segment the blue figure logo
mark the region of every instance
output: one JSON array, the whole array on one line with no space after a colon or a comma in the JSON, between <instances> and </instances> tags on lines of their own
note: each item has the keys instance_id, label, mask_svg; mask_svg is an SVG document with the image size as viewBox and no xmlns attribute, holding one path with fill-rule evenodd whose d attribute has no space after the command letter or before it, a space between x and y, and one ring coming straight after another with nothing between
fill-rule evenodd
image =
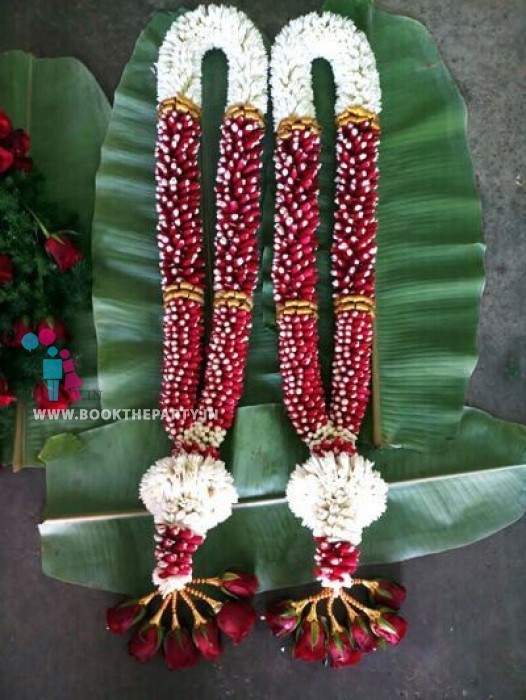
<instances>
[{"instance_id":1,"label":"blue figure logo","mask_svg":"<svg viewBox=\"0 0 526 700\"><path fill-rule=\"evenodd\" d=\"M71 358L71 353L67 348L63 348L59 351L52 343L57 339L53 329L44 328L37 334L30 332L26 333L22 339L22 346L30 353L40 345L47 347L47 357L43 359L43 376L48 389L48 401L53 402L58 401L60 384L64 376L64 388L69 394L71 402L81 401L80 387L85 383L77 374L75 370L76 361Z\"/></svg>"},{"instance_id":2,"label":"blue figure logo","mask_svg":"<svg viewBox=\"0 0 526 700\"><path fill-rule=\"evenodd\" d=\"M47 384L48 390L48 397L49 401L58 401L59 385L63 375L62 362L61 358L53 359L45 358L43 361L43 377ZM51 358L55 358L58 353L58 349L53 345L48 348L47 353Z\"/></svg>"}]
</instances>

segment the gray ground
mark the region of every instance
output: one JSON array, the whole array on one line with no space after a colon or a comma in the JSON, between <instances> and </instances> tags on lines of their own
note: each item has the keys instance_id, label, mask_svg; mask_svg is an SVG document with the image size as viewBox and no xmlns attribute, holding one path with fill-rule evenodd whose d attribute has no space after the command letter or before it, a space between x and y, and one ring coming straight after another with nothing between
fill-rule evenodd
<instances>
[{"instance_id":1,"label":"gray ground","mask_svg":"<svg viewBox=\"0 0 526 700\"><path fill-rule=\"evenodd\" d=\"M0 559L0 700L91 700L183 698L263 700L267 698L351 700L439 699L522 700L526 697L524 614L524 522L468 548L383 569L386 574L410 584L411 593L404 611L412 626L401 647L369 657L359 668L336 672L289 661L279 650L280 644L262 628L256 629L249 644L231 649L215 667L203 665L180 674L170 674L157 664L141 667L127 658L121 641L104 632L103 609L116 600L115 596L58 583L41 575L37 529L44 499L44 473L32 470L15 476L5 471L1 474L0 529L2 540ZM525 134L525 55L526 6L523 0L382 0L380 6L414 16L425 23L432 32L467 101L470 115L469 133L484 210L487 276L480 330L480 360L468 391L468 402L507 419L526 423L526 315L524 311L526 248L523 225L526 199ZM22 48L44 56L75 55L88 65L110 96L140 30L154 10L177 7L178 0L0 0L0 50ZM319 7L319 0L240 0L236 2L271 36L290 18Z\"/></svg>"}]
</instances>

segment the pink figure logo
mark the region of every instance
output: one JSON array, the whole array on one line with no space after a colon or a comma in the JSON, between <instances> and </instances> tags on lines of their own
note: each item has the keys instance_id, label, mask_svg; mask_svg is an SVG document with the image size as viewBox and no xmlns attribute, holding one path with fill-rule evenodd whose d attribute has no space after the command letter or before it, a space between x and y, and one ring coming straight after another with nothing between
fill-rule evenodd
<instances>
[{"instance_id":1,"label":"pink figure logo","mask_svg":"<svg viewBox=\"0 0 526 700\"><path fill-rule=\"evenodd\" d=\"M62 366L64 374L64 387L70 394L72 401L79 401L81 397L80 394L80 388L84 383L76 373L74 361L70 357L70 352L67 348L63 348L59 353L62 360Z\"/></svg>"}]
</instances>

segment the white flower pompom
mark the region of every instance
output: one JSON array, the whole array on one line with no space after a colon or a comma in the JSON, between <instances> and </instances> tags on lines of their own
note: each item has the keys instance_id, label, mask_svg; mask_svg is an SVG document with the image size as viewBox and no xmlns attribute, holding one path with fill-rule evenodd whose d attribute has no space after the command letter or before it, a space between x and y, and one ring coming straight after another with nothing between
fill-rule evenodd
<instances>
[{"instance_id":1,"label":"white flower pompom","mask_svg":"<svg viewBox=\"0 0 526 700\"><path fill-rule=\"evenodd\" d=\"M356 546L361 542L363 529L380 517L386 509L388 485L373 468L374 464L356 453L351 456L344 453L337 455L329 452L321 456L312 455L305 464L297 467L291 475L287 488L287 499L292 512L302 520L303 524L311 529L314 535L337 540L349 541Z\"/></svg>"},{"instance_id":2,"label":"white flower pompom","mask_svg":"<svg viewBox=\"0 0 526 700\"><path fill-rule=\"evenodd\" d=\"M373 52L364 34L356 28L351 20L330 12L310 13L289 22L276 37L271 56L271 85L274 119L276 128L283 119L290 117L315 117L315 111L311 72L312 62L319 57L325 59L330 63L334 76L336 91L335 113L340 114L350 107L360 106L377 114L381 109L381 97L379 77Z\"/></svg>"},{"instance_id":3,"label":"white flower pompom","mask_svg":"<svg viewBox=\"0 0 526 700\"><path fill-rule=\"evenodd\" d=\"M227 470L222 461L196 454L183 454L158 460L143 476L140 486L140 497L146 507L152 514L156 522L190 529L197 534L204 535L210 529L230 516L232 511L232 506L238 499L232 476Z\"/></svg>"},{"instance_id":4,"label":"white flower pompom","mask_svg":"<svg viewBox=\"0 0 526 700\"><path fill-rule=\"evenodd\" d=\"M185 13L171 25L160 48L157 69L157 89L159 102L172 97L186 97L199 107L202 103L202 62L206 53L213 49L219 49L225 54L228 64L228 84L227 107L240 104L254 106L264 114L267 110L267 87L268 57L261 34L244 13L232 7L213 5L201 5L196 10Z\"/></svg>"}]
</instances>

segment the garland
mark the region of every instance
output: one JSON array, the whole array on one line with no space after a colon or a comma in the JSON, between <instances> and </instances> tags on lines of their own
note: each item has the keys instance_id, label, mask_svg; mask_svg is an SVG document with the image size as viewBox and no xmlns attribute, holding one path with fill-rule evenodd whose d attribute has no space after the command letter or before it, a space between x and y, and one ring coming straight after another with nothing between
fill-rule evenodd
<instances>
[{"instance_id":1,"label":"garland","mask_svg":"<svg viewBox=\"0 0 526 700\"><path fill-rule=\"evenodd\" d=\"M6 113L0 109L0 441L9 437L12 430L12 409L33 398L38 409L65 408L74 400L62 382L59 391L58 401L50 402L47 389L42 380L42 361L45 356L45 349L29 353L21 344L26 333L47 334L48 344L63 345L70 339L68 325L81 308L89 308L90 298L89 279L81 252L70 237L71 231L64 230L67 219L42 197L43 177L33 169L33 160L27 156L31 137L21 129L15 129Z\"/></svg>"},{"instance_id":2,"label":"garland","mask_svg":"<svg viewBox=\"0 0 526 700\"><path fill-rule=\"evenodd\" d=\"M323 588L319 594L302 600L280 602L268 611L265 619L274 633L281 636L298 630L293 656L309 661L328 659L333 667L358 663L361 654L388 643L397 644L405 633L406 623L395 611L405 596L404 588L395 584L355 578L363 529L380 517L386 508L387 486L371 462L357 454L355 444L369 398L374 311L374 283L377 165L379 136L380 86L373 53L364 35L348 20L331 13L311 14L290 22L277 37L271 55L271 83L277 141L275 152L276 187L275 242L273 272L279 341L279 353L286 410L296 430L310 448L311 457L291 474L286 494L290 508L313 533L316 545L315 573ZM326 406L321 376L318 348L317 311L316 232L319 222L320 126L316 122L310 72L312 60L321 57L330 61L336 85L336 206L331 254L336 325L330 406ZM369 592L370 602L367 606L346 591L356 585ZM328 630L317 608L326 603Z\"/></svg>"},{"instance_id":3,"label":"garland","mask_svg":"<svg viewBox=\"0 0 526 700\"><path fill-rule=\"evenodd\" d=\"M257 234L260 218L262 147L267 96L267 58L261 35L244 14L233 9L211 5L182 15L169 29L159 53L158 72L159 109L156 152L157 229L164 308L163 333L163 363L160 401L166 430L173 443L172 454L156 462L145 474L140 485L140 497L155 519L155 565L153 576L156 591L142 599L129 601L108 611L108 628L122 634L140 621L129 643L129 653L142 662L153 657L161 647L169 669L193 665L200 655L213 660L220 652L219 629L237 643L247 635L257 616L246 600L226 600L225 595L246 598L256 593L257 579L237 571L206 579L192 579L192 556L205 539L208 530L229 517L238 498L231 476L219 456L219 447L233 421L242 390L258 265ZM201 63L205 52L220 48L227 57L229 68L228 106L222 123L216 185L217 222L212 323L205 364L203 358L205 276L198 159L201 134Z\"/></svg>"}]
</instances>

